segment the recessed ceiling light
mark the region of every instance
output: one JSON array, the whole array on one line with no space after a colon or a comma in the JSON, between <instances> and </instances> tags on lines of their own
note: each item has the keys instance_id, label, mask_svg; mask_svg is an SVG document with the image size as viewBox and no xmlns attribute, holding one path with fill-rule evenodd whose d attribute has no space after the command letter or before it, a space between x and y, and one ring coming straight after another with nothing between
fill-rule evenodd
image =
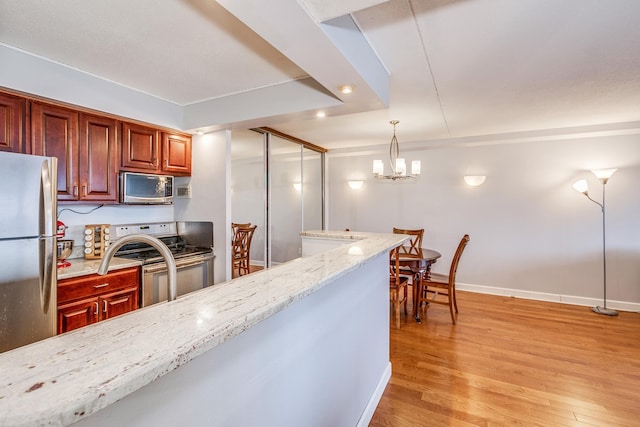
<instances>
[{"instance_id":1,"label":"recessed ceiling light","mask_svg":"<svg viewBox=\"0 0 640 427\"><path fill-rule=\"evenodd\" d=\"M355 88L354 86L350 85L342 85L338 88L342 94L349 94L353 92Z\"/></svg>"},{"instance_id":2,"label":"recessed ceiling light","mask_svg":"<svg viewBox=\"0 0 640 427\"><path fill-rule=\"evenodd\" d=\"M323 111L319 111L316 113L316 117L318 118L322 118L326 117L326 113Z\"/></svg>"},{"instance_id":3,"label":"recessed ceiling light","mask_svg":"<svg viewBox=\"0 0 640 427\"><path fill-rule=\"evenodd\" d=\"M204 133L204 131L200 130L196 131L196 134L199 135L203 135Z\"/></svg>"}]
</instances>

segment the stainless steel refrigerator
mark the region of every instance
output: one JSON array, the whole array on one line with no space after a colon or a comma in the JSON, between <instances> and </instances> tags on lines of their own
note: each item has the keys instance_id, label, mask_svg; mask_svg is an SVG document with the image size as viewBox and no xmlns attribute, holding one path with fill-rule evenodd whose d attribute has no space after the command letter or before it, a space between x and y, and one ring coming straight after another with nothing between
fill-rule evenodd
<instances>
[{"instance_id":1,"label":"stainless steel refrigerator","mask_svg":"<svg viewBox=\"0 0 640 427\"><path fill-rule=\"evenodd\" d=\"M9 350L56 335L57 304L56 257L56 232L57 158L0 152L0 353Z\"/></svg>"}]
</instances>

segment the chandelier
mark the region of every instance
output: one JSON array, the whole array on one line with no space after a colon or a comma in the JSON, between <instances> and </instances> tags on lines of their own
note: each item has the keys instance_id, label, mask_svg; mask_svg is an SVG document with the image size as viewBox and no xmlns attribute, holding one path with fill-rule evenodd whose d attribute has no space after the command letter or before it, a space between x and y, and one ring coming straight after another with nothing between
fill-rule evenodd
<instances>
[{"instance_id":1,"label":"chandelier","mask_svg":"<svg viewBox=\"0 0 640 427\"><path fill-rule=\"evenodd\" d=\"M385 175L384 172L384 164L382 160L373 160L373 172L376 178L380 179L403 180L414 179L421 173L421 163L418 159L411 162L411 174L407 174L406 159L398 157L400 156L399 144L396 135L396 125L400 122L397 120L391 120L390 123L393 127L393 136L390 143L389 154L389 160L391 168L391 174Z\"/></svg>"}]
</instances>

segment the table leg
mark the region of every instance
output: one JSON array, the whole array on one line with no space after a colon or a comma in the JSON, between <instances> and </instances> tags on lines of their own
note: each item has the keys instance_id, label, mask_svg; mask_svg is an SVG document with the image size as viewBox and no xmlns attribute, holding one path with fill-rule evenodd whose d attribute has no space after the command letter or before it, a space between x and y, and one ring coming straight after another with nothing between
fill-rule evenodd
<instances>
[{"instance_id":1,"label":"table leg","mask_svg":"<svg viewBox=\"0 0 640 427\"><path fill-rule=\"evenodd\" d=\"M421 319L419 313L418 306L419 298L419 294L422 290L422 273L419 272L414 275L413 281L414 283L413 289L414 293L413 297L414 297L413 311L414 317L417 323L421 323ZM417 286L415 285L417 281Z\"/></svg>"}]
</instances>

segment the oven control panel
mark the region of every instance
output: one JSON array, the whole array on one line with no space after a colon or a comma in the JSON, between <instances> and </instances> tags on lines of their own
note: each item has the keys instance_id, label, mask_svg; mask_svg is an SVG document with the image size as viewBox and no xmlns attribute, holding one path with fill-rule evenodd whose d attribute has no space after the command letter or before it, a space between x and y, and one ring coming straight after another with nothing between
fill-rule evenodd
<instances>
[{"instance_id":1,"label":"oven control panel","mask_svg":"<svg viewBox=\"0 0 640 427\"><path fill-rule=\"evenodd\" d=\"M91 224L85 225L84 238L84 253L86 259L98 259L103 258L103 256L111 242L110 225L106 224Z\"/></svg>"}]
</instances>

